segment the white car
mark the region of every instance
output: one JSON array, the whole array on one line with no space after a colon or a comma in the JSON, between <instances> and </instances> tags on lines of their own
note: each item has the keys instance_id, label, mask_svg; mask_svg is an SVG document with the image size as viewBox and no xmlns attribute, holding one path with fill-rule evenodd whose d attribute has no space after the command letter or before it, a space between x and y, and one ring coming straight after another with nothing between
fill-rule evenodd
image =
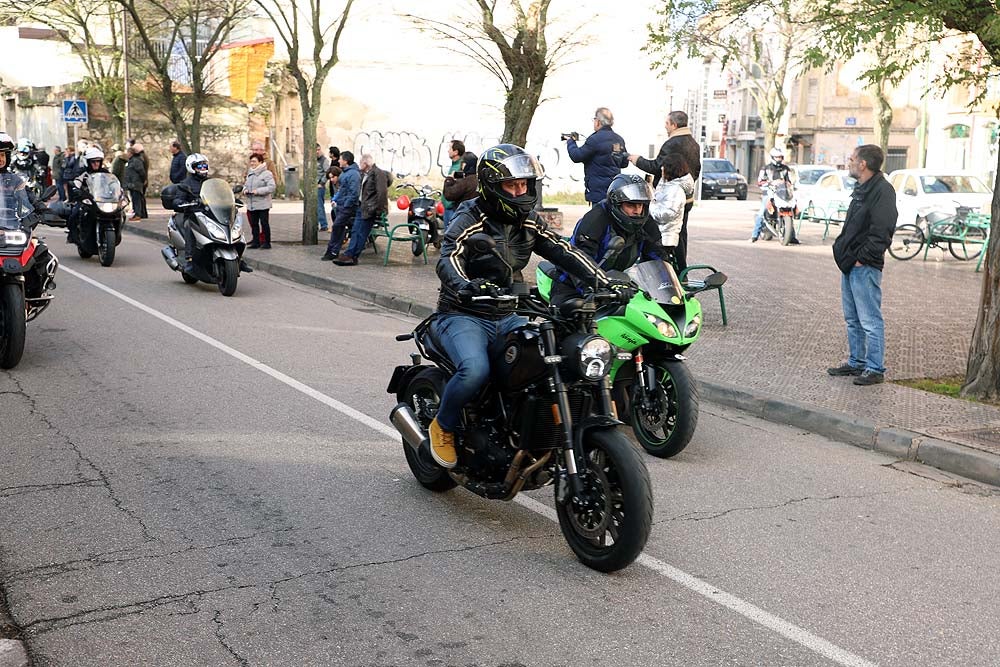
<instances>
[{"instance_id":1,"label":"white car","mask_svg":"<svg viewBox=\"0 0 1000 667\"><path fill-rule=\"evenodd\" d=\"M816 213L835 217L838 210L845 209L849 206L853 190L857 182L846 170L833 170L821 174L817 181L804 195L800 194L800 201L807 206L811 205ZM801 186L798 192L802 192Z\"/></svg>"},{"instance_id":2,"label":"white car","mask_svg":"<svg viewBox=\"0 0 1000 667\"><path fill-rule=\"evenodd\" d=\"M992 197L992 191L979 176L968 172L921 169L908 169L893 171L887 178L897 192L898 224L917 223L933 210L953 215L958 205L971 207L977 210L988 210Z\"/></svg>"},{"instance_id":3,"label":"white car","mask_svg":"<svg viewBox=\"0 0 1000 667\"><path fill-rule=\"evenodd\" d=\"M803 164L801 165L789 165L792 173L797 198L800 203L808 202L812 191L814 190L819 179L825 174L835 170L835 166L816 164Z\"/></svg>"}]
</instances>

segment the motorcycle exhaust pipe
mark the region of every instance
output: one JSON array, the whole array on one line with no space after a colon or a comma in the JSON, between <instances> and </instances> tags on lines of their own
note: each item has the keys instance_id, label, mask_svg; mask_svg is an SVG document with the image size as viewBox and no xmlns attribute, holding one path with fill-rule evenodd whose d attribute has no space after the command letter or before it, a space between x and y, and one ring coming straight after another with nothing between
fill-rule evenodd
<instances>
[{"instance_id":1,"label":"motorcycle exhaust pipe","mask_svg":"<svg viewBox=\"0 0 1000 667\"><path fill-rule=\"evenodd\" d=\"M416 451L429 444L427 435L423 430L412 410L407 404L401 402L394 407L389 415L390 421L400 434L405 442Z\"/></svg>"},{"instance_id":2,"label":"motorcycle exhaust pipe","mask_svg":"<svg viewBox=\"0 0 1000 667\"><path fill-rule=\"evenodd\" d=\"M165 261L172 270L177 271L180 269L176 251L171 246L166 246L160 251Z\"/></svg>"}]
</instances>

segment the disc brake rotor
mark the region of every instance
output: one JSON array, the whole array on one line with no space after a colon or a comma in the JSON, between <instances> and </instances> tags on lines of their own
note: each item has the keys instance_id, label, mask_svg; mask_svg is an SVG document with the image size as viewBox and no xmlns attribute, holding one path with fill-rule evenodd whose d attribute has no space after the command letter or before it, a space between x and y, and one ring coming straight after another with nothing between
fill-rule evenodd
<instances>
[{"instance_id":1,"label":"disc brake rotor","mask_svg":"<svg viewBox=\"0 0 1000 667\"><path fill-rule=\"evenodd\" d=\"M600 469L589 468L579 473L583 482L585 498L589 501L587 506L583 506L574 499L570 504L569 519L575 531L580 535L588 539L597 540L607 532L612 516L610 498L610 483L604 471Z\"/></svg>"}]
</instances>

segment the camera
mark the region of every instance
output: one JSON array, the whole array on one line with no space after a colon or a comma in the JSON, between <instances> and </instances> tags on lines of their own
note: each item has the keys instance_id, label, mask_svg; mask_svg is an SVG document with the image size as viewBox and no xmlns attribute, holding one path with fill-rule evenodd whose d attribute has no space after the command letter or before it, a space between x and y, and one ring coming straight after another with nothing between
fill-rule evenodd
<instances>
[{"instance_id":1,"label":"camera","mask_svg":"<svg viewBox=\"0 0 1000 667\"><path fill-rule=\"evenodd\" d=\"M561 133L561 140L565 141L571 139L575 141L579 139L579 134L576 132Z\"/></svg>"}]
</instances>

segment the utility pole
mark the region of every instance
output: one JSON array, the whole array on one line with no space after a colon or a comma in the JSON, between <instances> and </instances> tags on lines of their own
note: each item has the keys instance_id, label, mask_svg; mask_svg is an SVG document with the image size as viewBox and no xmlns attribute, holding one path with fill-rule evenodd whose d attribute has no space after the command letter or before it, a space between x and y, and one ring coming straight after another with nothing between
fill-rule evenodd
<instances>
[{"instance_id":1,"label":"utility pole","mask_svg":"<svg viewBox=\"0 0 1000 667\"><path fill-rule=\"evenodd\" d=\"M123 8L122 13L122 47L123 69L124 107L124 127L125 137L121 138L126 140L132 136L131 130L130 107L130 99L128 45L128 36L127 13Z\"/></svg>"}]
</instances>

